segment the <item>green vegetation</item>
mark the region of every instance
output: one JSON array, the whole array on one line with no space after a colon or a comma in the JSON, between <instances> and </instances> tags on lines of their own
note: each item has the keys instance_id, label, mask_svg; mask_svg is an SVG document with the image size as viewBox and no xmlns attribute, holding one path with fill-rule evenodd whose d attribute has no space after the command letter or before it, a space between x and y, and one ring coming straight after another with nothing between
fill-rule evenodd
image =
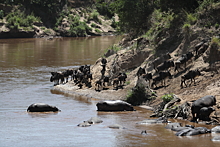
<instances>
[{"instance_id":1,"label":"green vegetation","mask_svg":"<svg viewBox=\"0 0 220 147\"><path fill-rule=\"evenodd\" d=\"M174 95L172 94L166 94L162 96L161 98L165 104L166 103L167 103L171 101L174 97Z\"/></svg>"},{"instance_id":2,"label":"green vegetation","mask_svg":"<svg viewBox=\"0 0 220 147\"><path fill-rule=\"evenodd\" d=\"M140 105L141 105L141 104L154 99L154 94L151 93L146 91L145 87L143 86L138 86L134 87L131 91L129 91L126 97L126 102L127 102L135 106Z\"/></svg>"},{"instance_id":3,"label":"green vegetation","mask_svg":"<svg viewBox=\"0 0 220 147\"><path fill-rule=\"evenodd\" d=\"M1 20L4 16L4 11L2 10L0 10L0 18Z\"/></svg>"},{"instance_id":4,"label":"green vegetation","mask_svg":"<svg viewBox=\"0 0 220 147\"><path fill-rule=\"evenodd\" d=\"M35 22L39 22L40 20L40 18L36 17L32 14L28 15L18 9L16 9L16 10L10 13L6 16L7 24L5 25L11 29L20 29L26 27L32 27L33 23Z\"/></svg>"}]
</instances>

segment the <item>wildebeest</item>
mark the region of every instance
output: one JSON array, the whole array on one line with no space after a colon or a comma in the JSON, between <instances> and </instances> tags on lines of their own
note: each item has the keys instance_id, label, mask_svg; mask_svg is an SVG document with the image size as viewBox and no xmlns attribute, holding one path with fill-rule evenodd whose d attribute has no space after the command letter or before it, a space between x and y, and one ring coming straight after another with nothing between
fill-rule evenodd
<instances>
[{"instance_id":1,"label":"wildebeest","mask_svg":"<svg viewBox=\"0 0 220 147\"><path fill-rule=\"evenodd\" d=\"M112 82L113 88L118 88L119 84L119 79L118 78L114 78Z\"/></svg>"},{"instance_id":2,"label":"wildebeest","mask_svg":"<svg viewBox=\"0 0 220 147\"><path fill-rule=\"evenodd\" d=\"M157 72L167 70L172 67L174 67L174 62L171 60L167 60L169 61L164 61L163 63L156 67L156 70Z\"/></svg>"},{"instance_id":3,"label":"wildebeest","mask_svg":"<svg viewBox=\"0 0 220 147\"><path fill-rule=\"evenodd\" d=\"M102 58L101 61L102 65L106 65L107 61L105 58Z\"/></svg>"},{"instance_id":4,"label":"wildebeest","mask_svg":"<svg viewBox=\"0 0 220 147\"><path fill-rule=\"evenodd\" d=\"M125 82L127 77L126 73L119 73L118 77L119 83L122 87L123 86Z\"/></svg>"},{"instance_id":5,"label":"wildebeest","mask_svg":"<svg viewBox=\"0 0 220 147\"><path fill-rule=\"evenodd\" d=\"M95 81L95 90L98 90L99 91L102 86L102 79L98 79L100 80Z\"/></svg>"},{"instance_id":6,"label":"wildebeest","mask_svg":"<svg viewBox=\"0 0 220 147\"><path fill-rule=\"evenodd\" d=\"M65 83L69 82L68 81L69 76L71 76L71 80L72 79L73 71L72 69L68 69L62 72L62 73L64 77L65 80L66 78L66 82Z\"/></svg>"},{"instance_id":7,"label":"wildebeest","mask_svg":"<svg viewBox=\"0 0 220 147\"><path fill-rule=\"evenodd\" d=\"M203 46L203 45L206 41L203 39L201 42L195 45L195 51L197 56L198 56L198 52L199 48Z\"/></svg>"},{"instance_id":8,"label":"wildebeest","mask_svg":"<svg viewBox=\"0 0 220 147\"><path fill-rule=\"evenodd\" d=\"M171 58L170 54L168 53L165 54L161 57L156 58L152 63L155 70L156 70L156 67L165 61Z\"/></svg>"},{"instance_id":9,"label":"wildebeest","mask_svg":"<svg viewBox=\"0 0 220 147\"><path fill-rule=\"evenodd\" d=\"M216 110L212 107L202 107L199 112L199 117L198 115L199 119L199 120L208 121L210 121L210 117L209 117L212 112Z\"/></svg>"},{"instance_id":10,"label":"wildebeest","mask_svg":"<svg viewBox=\"0 0 220 147\"><path fill-rule=\"evenodd\" d=\"M208 107L216 105L216 100L215 96L209 95L203 97L199 99L198 99L195 101L193 103L191 107L192 117L193 115L193 120L196 121L197 119L198 117L199 119L200 113L200 109L204 107Z\"/></svg>"},{"instance_id":11,"label":"wildebeest","mask_svg":"<svg viewBox=\"0 0 220 147\"><path fill-rule=\"evenodd\" d=\"M204 53L207 49L209 45L207 44L209 43L204 43L203 46L201 46L198 50L196 55L198 56Z\"/></svg>"},{"instance_id":12,"label":"wildebeest","mask_svg":"<svg viewBox=\"0 0 220 147\"><path fill-rule=\"evenodd\" d=\"M109 85L110 80L109 76L104 76L103 79L103 85L104 87L106 82L108 86L108 83Z\"/></svg>"},{"instance_id":13,"label":"wildebeest","mask_svg":"<svg viewBox=\"0 0 220 147\"><path fill-rule=\"evenodd\" d=\"M60 79L62 84L64 81L64 75L62 73L58 72L51 72L51 76L52 75L50 79L50 82L54 82L54 85L59 85L59 81ZM56 82L56 83L55 84L55 82Z\"/></svg>"},{"instance_id":14,"label":"wildebeest","mask_svg":"<svg viewBox=\"0 0 220 147\"><path fill-rule=\"evenodd\" d=\"M142 74L142 76L145 80L149 82L149 87L150 85L150 81L152 78L152 74L150 73L146 73L148 74Z\"/></svg>"},{"instance_id":15,"label":"wildebeest","mask_svg":"<svg viewBox=\"0 0 220 147\"><path fill-rule=\"evenodd\" d=\"M191 81L190 85L191 84L193 80L195 85L195 77L202 75L201 74L199 70L197 69L195 70L191 70L187 73L185 75L181 76L181 85L179 86L183 87L183 82L187 88L186 81L186 80L190 79Z\"/></svg>"},{"instance_id":16,"label":"wildebeest","mask_svg":"<svg viewBox=\"0 0 220 147\"><path fill-rule=\"evenodd\" d=\"M172 76L171 73L168 71L164 72L159 72L159 75L157 77L153 78L153 82L151 86L152 87L154 87L154 84L157 88L157 83L160 82L162 83L162 86L166 86L165 81L165 79L169 77L171 80Z\"/></svg>"},{"instance_id":17,"label":"wildebeest","mask_svg":"<svg viewBox=\"0 0 220 147\"><path fill-rule=\"evenodd\" d=\"M139 77L140 76L144 74L146 74L145 69L141 67L139 67L139 68L136 75Z\"/></svg>"},{"instance_id":18,"label":"wildebeest","mask_svg":"<svg viewBox=\"0 0 220 147\"><path fill-rule=\"evenodd\" d=\"M194 56L192 52L187 52L189 53L184 54L176 61L175 62L175 67L174 71L176 71L177 69L177 72L180 67L181 69L181 65L184 64L185 69L186 67L186 62L190 60L190 58L191 60L193 56Z\"/></svg>"}]
</instances>

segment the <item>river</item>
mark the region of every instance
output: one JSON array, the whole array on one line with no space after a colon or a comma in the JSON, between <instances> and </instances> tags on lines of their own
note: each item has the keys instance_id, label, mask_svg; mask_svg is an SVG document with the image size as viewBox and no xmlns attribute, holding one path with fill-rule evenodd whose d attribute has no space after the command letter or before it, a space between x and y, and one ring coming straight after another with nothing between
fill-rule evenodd
<instances>
[{"instance_id":1,"label":"river","mask_svg":"<svg viewBox=\"0 0 220 147\"><path fill-rule=\"evenodd\" d=\"M24 147L28 146L55 147L80 147L78 146L101 147L150 146L154 147L161 146L177 147L194 146L219 146L220 144L210 140L214 134L199 135L190 137L178 137L171 131L164 128L166 124L140 125L135 123L149 118L151 112L143 108L135 107L137 111L131 112L96 112L96 104L98 100L79 96L71 96L67 94L52 91L53 84L49 80L51 71L57 71L75 67L86 64L92 64L105 52L107 48L119 41L120 37L114 36L104 36L100 37L74 38L59 38L51 40L41 39L0 39L0 126L0 147ZM26 110L29 105L37 102L41 102L56 106L62 111L57 113L27 113ZM78 124L92 117L100 117L104 122L100 124L95 124L89 127L77 127ZM121 130L115 129L111 129L106 126L117 124L123 125L126 128ZM147 135L140 135L143 130L147 130ZM190 122L179 121L185 124ZM211 128L214 126L208 126Z\"/></svg>"}]
</instances>

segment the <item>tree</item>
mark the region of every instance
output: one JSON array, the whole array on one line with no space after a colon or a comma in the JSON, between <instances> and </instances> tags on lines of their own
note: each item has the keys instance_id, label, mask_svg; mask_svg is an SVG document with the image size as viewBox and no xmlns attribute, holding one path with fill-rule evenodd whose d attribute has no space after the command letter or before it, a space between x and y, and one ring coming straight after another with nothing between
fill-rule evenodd
<instances>
[{"instance_id":1,"label":"tree","mask_svg":"<svg viewBox=\"0 0 220 147\"><path fill-rule=\"evenodd\" d=\"M133 35L138 35L143 29L147 29L148 28L147 21L148 23L148 18L152 11L153 11L153 7L154 3L150 0L116 0L111 4L111 8L115 11L114 12L118 14L120 20L119 24L122 31L127 32L131 32L135 34Z\"/></svg>"}]
</instances>

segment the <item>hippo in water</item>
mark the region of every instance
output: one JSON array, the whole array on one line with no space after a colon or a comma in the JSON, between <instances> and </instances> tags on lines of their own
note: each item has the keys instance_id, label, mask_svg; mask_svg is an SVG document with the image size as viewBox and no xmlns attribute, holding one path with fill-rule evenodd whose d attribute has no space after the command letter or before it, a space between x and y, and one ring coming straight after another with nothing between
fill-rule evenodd
<instances>
[{"instance_id":1,"label":"hippo in water","mask_svg":"<svg viewBox=\"0 0 220 147\"><path fill-rule=\"evenodd\" d=\"M192 136L202 134L211 133L211 130L206 128L207 127L199 127L193 128L189 127L187 128L179 131L174 135L179 136Z\"/></svg>"},{"instance_id":2,"label":"hippo in water","mask_svg":"<svg viewBox=\"0 0 220 147\"><path fill-rule=\"evenodd\" d=\"M99 111L135 111L135 110L132 106L132 105L124 101L118 100L114 100L116 101L101 101L96 104L98 112Z\"/></svg>"},{"instance_id":3,"label":"hippo in water","mask_svg":"<svg viewBox=\"0 0 220 147\"><path fill-rule=\"evenodd\" d=\"M204 107L209 107L215 105L216 105L216 100L215 96L210 95L206 95L208 96L205 96L193 102L191 109L193 118L193 122L194 121L198 120L196 119L199 118L200 114L200 109Z\"/></svg>"},{"instance_id":4,"label":"hippo in water","mask_svg":"<svg viewBox=\"0 0 220 147\"><path fill-rule=\"evenodd\" d=\"M60 111L57 107L53 106L43 103L35 103L33 104L32 104L28 107L27 112L56 112Z\"/></svg>"}]
</instances>

